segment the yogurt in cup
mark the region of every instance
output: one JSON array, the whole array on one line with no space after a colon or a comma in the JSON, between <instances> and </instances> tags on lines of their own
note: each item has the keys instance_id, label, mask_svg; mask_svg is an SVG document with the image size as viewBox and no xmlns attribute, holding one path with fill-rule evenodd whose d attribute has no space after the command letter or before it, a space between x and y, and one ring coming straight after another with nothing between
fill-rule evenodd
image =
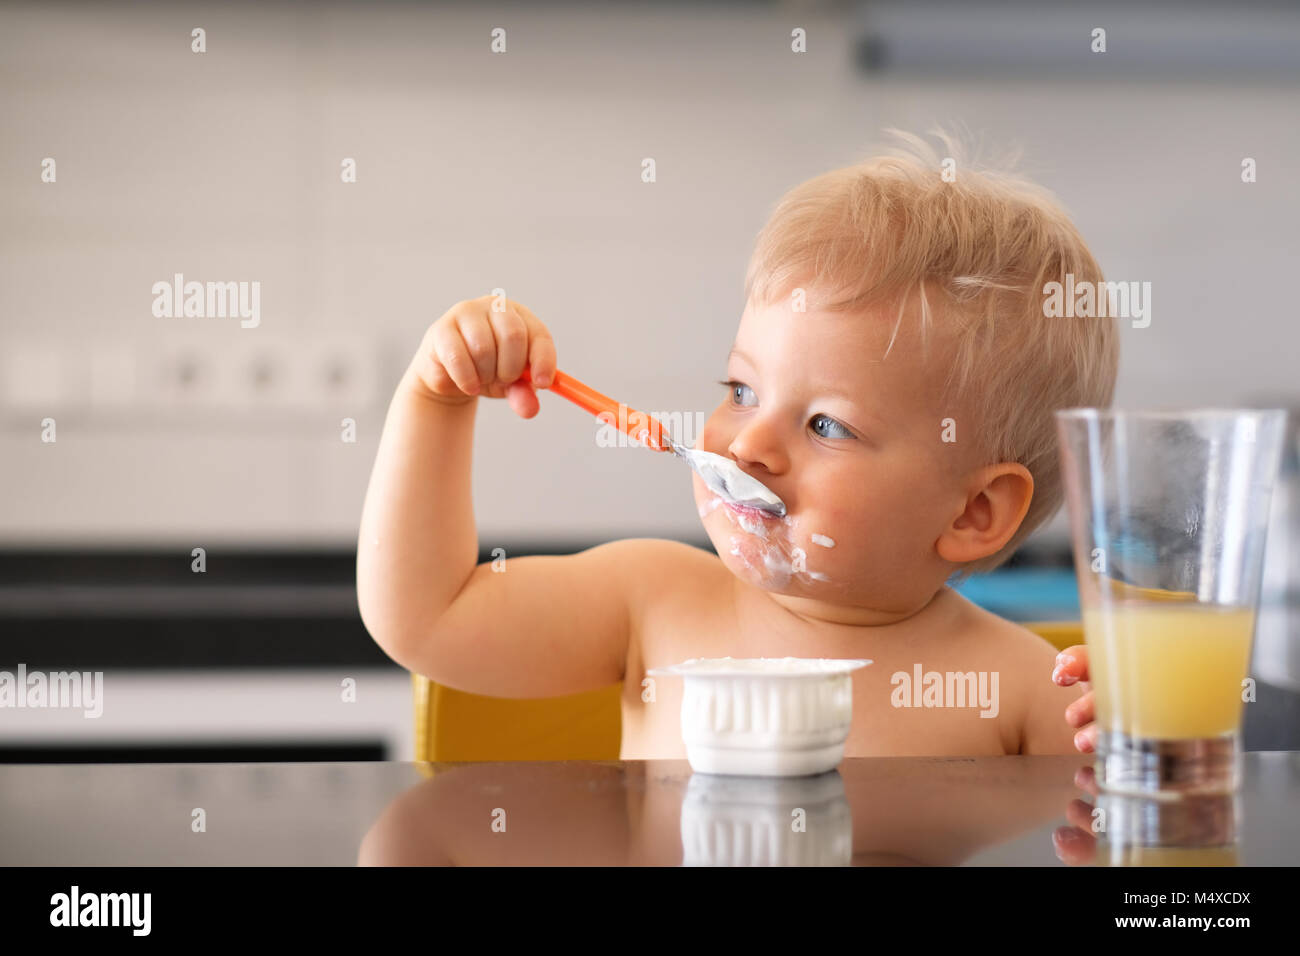
<instances>
[{"instance_id":1,"label":"yogurt in cup","mask_svg":"<svg viewBox=\"0 0 1300 956\"><path fill-rule=\"evenodd\" d=\"M651 676L679 675L684 679L681 724L688 759L695 772L747 776L804 776L825 773L840 764L851 722L852 700L852 671L871 664L871 660L782 658L726 659L692 659L676 665L646 671Z\"/></svg>"}]
</instances>

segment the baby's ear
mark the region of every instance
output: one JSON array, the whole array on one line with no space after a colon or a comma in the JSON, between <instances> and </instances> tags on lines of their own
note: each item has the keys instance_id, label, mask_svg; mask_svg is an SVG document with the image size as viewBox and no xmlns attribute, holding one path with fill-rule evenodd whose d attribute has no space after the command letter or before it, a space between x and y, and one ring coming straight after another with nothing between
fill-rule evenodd
<instances>
[{"instance_id":1,"label":"baby's ear","mask_svg":"<svg viewBox=\"0 0 1300 956\"><path fill-rule=\"evenodd\" d=\"M1032 474L1022 465L1012 461L981 467L970 477L964 510L946 529L935 544L941 559L956 564L964 564L995 554L1009 541L1019 528L1028 510L1032 497L1034 485Z\"/></svg>"}]
</instances>

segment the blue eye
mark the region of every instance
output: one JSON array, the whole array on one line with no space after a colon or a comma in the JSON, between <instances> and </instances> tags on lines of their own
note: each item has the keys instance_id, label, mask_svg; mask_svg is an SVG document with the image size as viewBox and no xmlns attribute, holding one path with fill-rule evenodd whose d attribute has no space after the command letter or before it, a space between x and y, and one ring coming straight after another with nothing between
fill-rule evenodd
<instances>
[{"instance_id":1,"label":"blue eye","mask_svg":"<svg viewBox=\"0 0 1300 956\"><path fill-rule=\"evenodd\" d=\"M817 414L811 420L810 425L815 432L823 437L830 438L852 438L856 437L847 428L834 419L822 414Z\"/></svg>"},{"instance_id":2,"label":"blue eye","mask_svg":"<svg viewBox=\"0 0 1300 956\"><path fill-rule=\"evenodd\" d=\"M733 404L741 406L756 404L756 400L749 402L744 401L744 396L747 392L751 398L754 398L752 389L740 382L732 380L725 380L718 383L730 388L730 399Z\"/></svg>"}]
</instances>

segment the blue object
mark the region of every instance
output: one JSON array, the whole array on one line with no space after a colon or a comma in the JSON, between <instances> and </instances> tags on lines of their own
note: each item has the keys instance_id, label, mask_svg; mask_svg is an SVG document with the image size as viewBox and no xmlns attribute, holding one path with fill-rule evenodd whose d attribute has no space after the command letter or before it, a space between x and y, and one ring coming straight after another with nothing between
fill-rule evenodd
<instances>
[{"instance_id":1,"label":"blue object","mask_svg":"<svg viewBox=\"0 0 1300 956\"><path fill-rule=\"evenodd\" d=\"M1054 621L1077 620L1081 617L1075 573L1072 568L1009 568L971 577L953 588L974 603L1002 617L1015 621Z\"/></svg>"}]
</instances>

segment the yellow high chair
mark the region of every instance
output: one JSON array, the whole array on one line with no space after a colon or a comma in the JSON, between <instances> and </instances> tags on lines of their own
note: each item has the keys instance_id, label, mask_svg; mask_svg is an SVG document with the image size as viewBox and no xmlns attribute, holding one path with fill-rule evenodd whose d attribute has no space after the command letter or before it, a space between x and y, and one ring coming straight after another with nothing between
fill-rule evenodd
<instances>
[{"instance_id":1,"label":"yellow high chair","mask_svg":"<svg viewBox=\"0 0 1300 956\"><path fill-rule=\"evenodd\" d=\"M621 737L620 685L564 697L523 700L488 697L457 691L437 684L422 675L412 674L415 720L415 760L428 762L551 760L618 760ZM1080 622L1035 622L1022 625L1043 637L1059 649L1084 642Z\"/></svg>"}]
</instances>

